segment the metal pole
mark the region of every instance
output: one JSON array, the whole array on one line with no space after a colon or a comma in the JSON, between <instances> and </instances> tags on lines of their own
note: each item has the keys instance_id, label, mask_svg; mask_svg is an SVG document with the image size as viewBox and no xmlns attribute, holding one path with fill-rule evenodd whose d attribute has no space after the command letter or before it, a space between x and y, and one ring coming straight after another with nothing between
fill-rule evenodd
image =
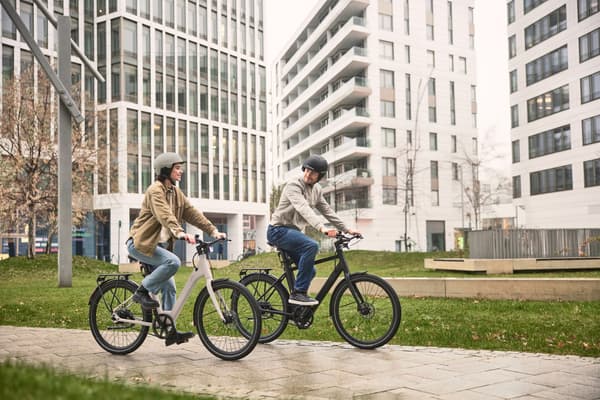
<instances>
[{"instance_id":1,"label":"metal pole","mask_svg":"<svg viewBox=\"0 0 600 400\"><path fill-rule=\"evenodd\" d=\"M93 63L88 59L78 46L76 42L69 36L70 43L72 48L82 61L87 67L95 76L100 82L105 82L104 78L98 71L95 67ZM48 20L54 27L58 28L58 21L55 19L53 14L49 12L49 11L41 0L34 0L39 10L45 15Z\"/></svg>"},{"instance_id":2,"label":"metal pole","mask_svg":"<svg viewBox=\"0 0 600 400\"><path fill-rule=\"evenodd\" d=\"M58 287L72 287L72 281L72 155L71 151L72 139L71 114L61 97L58 118L58 220L58 240L59 244L58 261ZM71 22L69 16L58 16L58 71L59 79L67 89L71 86L71 45L70 40Z\"/></svg>"}]
</instances>

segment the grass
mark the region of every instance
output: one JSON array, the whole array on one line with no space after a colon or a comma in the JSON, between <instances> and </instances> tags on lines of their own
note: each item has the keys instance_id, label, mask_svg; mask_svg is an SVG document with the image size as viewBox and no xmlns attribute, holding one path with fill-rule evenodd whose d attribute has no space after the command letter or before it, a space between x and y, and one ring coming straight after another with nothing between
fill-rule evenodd
<instances>
[{"instance_id":1,"label":"grass","mask_svg":"<svg viewBox=\"0 0 600 400\"><path fill-rule=\"evenodd\" d=\"M402 298L403 317L400 329L391 344L534 352L600 357L600 302L524 301L508 301L468 299ZM73 263L73 286L69 288L57 288L57 262L55 256L41 256L32 261L20 257L0 261L0 324L5 325L78 329L88 329L88 299L95 287L95 279L98 273L117 272L116 266L87 258L75 257ZM464 276L464 274L425 271L422 266L423 254L414 253L406 255L388 252L351 251L348 258L353 270L365 270L383 276ZM316 313L311 329L300 330L293 326L287 328L281 338L293 339L341 341L327 314L328 297ZM215 271L216 277L238 278L237 274L241 266L262 266L275 268L274 274L281 271L274 254L262 254ZM188 301L177 324L182 329L193 329L192 316L193 301ZM576 276L598 277L598 271L543 273L535 276ZM192 270L183 267L176 276L177 285L181 289ZM324 277L331 266L319 266L319 275ZM131 277L138 282L142 279L138 273Z\"/></svg>"},{"instance_id":2,"label":"grass","mask_svg":"<svg viewBox=\"0 0 600 400\"><path fill-rule=\"evenodd\" d=\"M34 367L21 363L17 364L6 362L0 364L0 397L4 400L26 400L49 399L74 400L89 399L107 399L134 400L156 398L163 400L206 400L215 398L174 392L152 387L129 385L104 379L91 379L64 373L48 367Z\"/></svg>"}]
</instances>

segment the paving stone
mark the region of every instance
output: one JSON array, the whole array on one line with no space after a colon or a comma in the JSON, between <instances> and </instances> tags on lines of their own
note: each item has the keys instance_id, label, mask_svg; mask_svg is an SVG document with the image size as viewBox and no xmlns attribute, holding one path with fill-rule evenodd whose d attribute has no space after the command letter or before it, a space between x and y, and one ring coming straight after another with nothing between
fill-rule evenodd
<instances>
[{"instance_id":1,"label":"paving stone","mask_svg":"<svg viewBox=\"0 0 600 400\"><path fill-rule=\"evenodd\" d=\"M455 400L487 399L553 400L560 399L600 400L600 358L494 351L475 351L460 349L401 346L390 345L371 351L357 349L346 343L339 343L281 340L265 345L258 345L250 355L235 362L222 361L206 350L197 338L180 346L165 347L163 340L150 336L136 352L123 356L112 355L99 348L89 331L0 326L0 362L7 360L49 366L76 374L134 384L145 384L188 393L213 395L220 398L260 400L287 399L294 400L353 399L394 400Z\"/></svg>"}]
</instances>

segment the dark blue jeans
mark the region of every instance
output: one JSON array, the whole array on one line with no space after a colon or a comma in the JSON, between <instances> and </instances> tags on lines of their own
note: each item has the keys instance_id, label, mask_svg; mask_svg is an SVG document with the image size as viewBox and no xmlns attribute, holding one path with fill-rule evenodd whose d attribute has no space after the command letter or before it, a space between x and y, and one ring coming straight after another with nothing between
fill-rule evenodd
<instances>
[{"instance_id":1,"label":"dark blue jeans","mask_svg":"<svg viewBox=\"0 0 600 400\"><path fill-rule=\"evenodd\" d=\"M267 232L267 238L268 242L283 250L290 255L298 267L294 290L306 293L316 273L314 262L319 249L318 243L298 230L283 226L275 226L269 225Z\"/></svg>"}]
</instances>

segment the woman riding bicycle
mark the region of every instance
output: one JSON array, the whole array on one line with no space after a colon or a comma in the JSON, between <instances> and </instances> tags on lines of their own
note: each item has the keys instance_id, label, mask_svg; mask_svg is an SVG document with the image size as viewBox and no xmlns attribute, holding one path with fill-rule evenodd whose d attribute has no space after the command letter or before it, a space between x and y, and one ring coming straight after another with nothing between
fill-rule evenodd
<instances>
[{"instance_id":1,"label":"woman riding bicycle","mask_svg":"<svg viewBox=\"0 0 600 400\"><path fill-rule=\"evenodd\" d=\"M318 301L308 296L307 291L316 272L314 265L316 255L319 249L318 243L303 233L306 226L310 225L322 233L330 237L335 237L338 230L326 228L321 219L312 208L317 210L331 223L339 230L352 234L359 234L359 232L346 227L342 220L333 211L323 196L321 187L318 183L327 172L328 164L324 158L318 155L312 155L304 161L302 166L303 176L292 179L287 183L283 191L278 205L272 216L271 222L267 231L267 238L269 242L290 254L298 267L298 271L294 288L289 298L289 303L300 305L317 305Z\"/></svg>"},{"instance_id":2,"label":"woman riding bicycle","mask_svg":"<svg viewBox=\"0 0 600 400\"><path fill-rule=\"evenodd\" d=\"M194 235L185 233L181 225L184 221L217 238L225 238L225 233L221 233L201 212L192 206L176 184L182 178L184 161L179 154L166 152L156 157L154 164L156 179L146 190L139 215L133 223L126 243L130 255L140 261L156 268L146 276L133 296L133 300L147 309L157 308L160 304L149 296L149 292L154 293L162 292L162 309L166 311L171 310L176 300L176 289L174 276L181 264L180 259L173 252L174 239L182 239L191 244L195 244ZM193 337L193 332L177 332L166 339L166 345L183 343Z\"/></svg>"}]
</instances>

